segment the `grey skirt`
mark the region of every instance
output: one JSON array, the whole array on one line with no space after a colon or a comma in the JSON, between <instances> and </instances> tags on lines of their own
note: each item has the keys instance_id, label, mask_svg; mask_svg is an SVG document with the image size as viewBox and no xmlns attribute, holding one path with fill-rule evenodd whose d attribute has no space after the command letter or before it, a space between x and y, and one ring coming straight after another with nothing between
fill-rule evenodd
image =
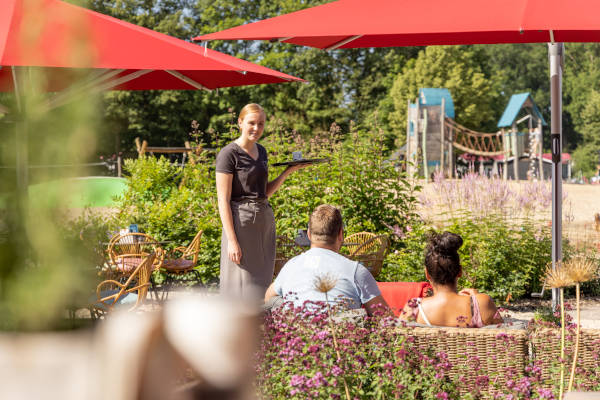
<instances>
[{"instance_id":1,"label":"grey skirt","mask_svg":"<svg viewBox=\"0 0 600 400\"><path fill-rule=\"evenodd\" d=\"M228 241L224 231L222 232L220 267L220 290L223 295L251 300L261 300L272 281L273 277L275 257L276 235L274 215L271 207L267 200L247 200L230 203L235 233L241 248L242 255L241 264L236 264L228 258Z\"/></svg>"}]
</instances>

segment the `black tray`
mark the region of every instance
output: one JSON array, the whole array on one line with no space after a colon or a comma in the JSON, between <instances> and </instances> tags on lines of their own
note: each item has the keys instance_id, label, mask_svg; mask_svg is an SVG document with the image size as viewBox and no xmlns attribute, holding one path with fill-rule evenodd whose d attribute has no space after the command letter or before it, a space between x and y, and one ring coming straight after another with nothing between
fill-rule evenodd
<instances>
[{"instance_id":1,"label":"black tray","mask_svg":"<svg viewBox=\"0 0 600 400\"><path fill-rule=\"evenodd\" d=\"M273 163L272 166L291 166L305 164L313 164L329 162L331 160L328 158L323 158L319 159L306 159L290 161L285 162Z\"/></svg>"}]
</instances>

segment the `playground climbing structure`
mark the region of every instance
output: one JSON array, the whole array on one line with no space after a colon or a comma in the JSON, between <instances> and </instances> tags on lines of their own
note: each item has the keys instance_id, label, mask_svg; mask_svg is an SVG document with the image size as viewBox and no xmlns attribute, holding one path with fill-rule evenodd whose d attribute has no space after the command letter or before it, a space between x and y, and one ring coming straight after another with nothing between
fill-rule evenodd
<instances>
[{"instance_id":1,"label":"playground climbing structure","mask_svg":"<svg viewBox=\"0 0 600 400\"><path fill-rule=\"evenodd\" d=\"M422 88L415 103L408 102L407 137L405 155L408 173L418 173L427 179L435 170L441 171L445 176L454 177L456 154L462 154L465 159L478 160L481 169L484 163L492 164L491 174L502 175L505 180L509 178L509 165L512 164L511 179L521 179L544 178L542 147L542 126L547 125L529 93L513 95L498 124L499 131L492 133L484 133L475 131L458 124L454 119L454 107L452 98L448 89ZM528 121L528 128L526 132L519 132L518 125ZM521 159L526 159L526 172L520 172Z\"/></svg>"}]
</instances>

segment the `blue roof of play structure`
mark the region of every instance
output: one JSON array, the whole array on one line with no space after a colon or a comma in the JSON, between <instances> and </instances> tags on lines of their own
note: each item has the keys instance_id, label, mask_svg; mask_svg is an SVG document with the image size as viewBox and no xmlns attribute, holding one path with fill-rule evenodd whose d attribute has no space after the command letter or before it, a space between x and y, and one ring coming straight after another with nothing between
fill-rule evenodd
<instances>
[{"instance_id":1,"label":"blue roof of play structure","mask_svg":"<svg viewBox=\"0 0 600 400\"><path fill-rule=\"evenodd\" d=\"M531 100L533 115L540 119L545 127L547 124L537 106L533 100L528 92L524 92L526 93L521 93L512 95L510 100L501 118L497 125L498 128L512 126L513 122L517 119L518 115L522 108L525 102L529 99Z\"/></svg>"},{"instance_id":2,"label":"blue roof of play structure","mask_svg":"<svg viewBox=\"0 0 600 400\"><path fill-rule=\"evenodd\" d=\"M420 105L441 105L442 98L446 99L445 100L445 113L447 117L454 119L455 117L454 105L453 102L452 97L448 89L442 88L420 88L419 91L419 101Z\"/></svg>"}]
</instances>

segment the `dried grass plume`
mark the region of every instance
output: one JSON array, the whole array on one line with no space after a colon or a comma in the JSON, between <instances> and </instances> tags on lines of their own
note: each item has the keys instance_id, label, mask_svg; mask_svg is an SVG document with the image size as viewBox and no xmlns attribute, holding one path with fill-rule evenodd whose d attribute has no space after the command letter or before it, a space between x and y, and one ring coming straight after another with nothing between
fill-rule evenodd
<instances>
[{"instance_id":1,"label":"dried grass plume","mask_svg":"<svg viewBox=\"0 0 600 400\"><path fill-rule=\"evenodd\" d=\"M581 256L577 256L568 261L564 263L564 267L566 270L568 276L573 282L577 283L581 283L586 282L592 280L596 278L598 269L596 265L591 261Z\"/></svg>"},{"instance_id":2,"label":"dried grass plume","mask_svg":"<svg viewBox=\"0 0 600 400\"><path fill-rule=\"evenodd\" d=\"M565 266L561 263L558 263L556 269L553 269L550 263L546 268L545 277L544 282L546 287L553 288L562 288L574 285L574 281L570 277Z\"/></svg>"},{"instance_id":3,"label":"dried grass plume","mask_svg":"<svg viewBox=\"0 0 600 400\"><path fill-rule=\"evenodd\" d=\"M327 293L335 287L337 283L338 279L330 274L323 274L325 275L318 276L315 280L313 285L316 290L322 293Z\"/></svg>"}]
</instances>

